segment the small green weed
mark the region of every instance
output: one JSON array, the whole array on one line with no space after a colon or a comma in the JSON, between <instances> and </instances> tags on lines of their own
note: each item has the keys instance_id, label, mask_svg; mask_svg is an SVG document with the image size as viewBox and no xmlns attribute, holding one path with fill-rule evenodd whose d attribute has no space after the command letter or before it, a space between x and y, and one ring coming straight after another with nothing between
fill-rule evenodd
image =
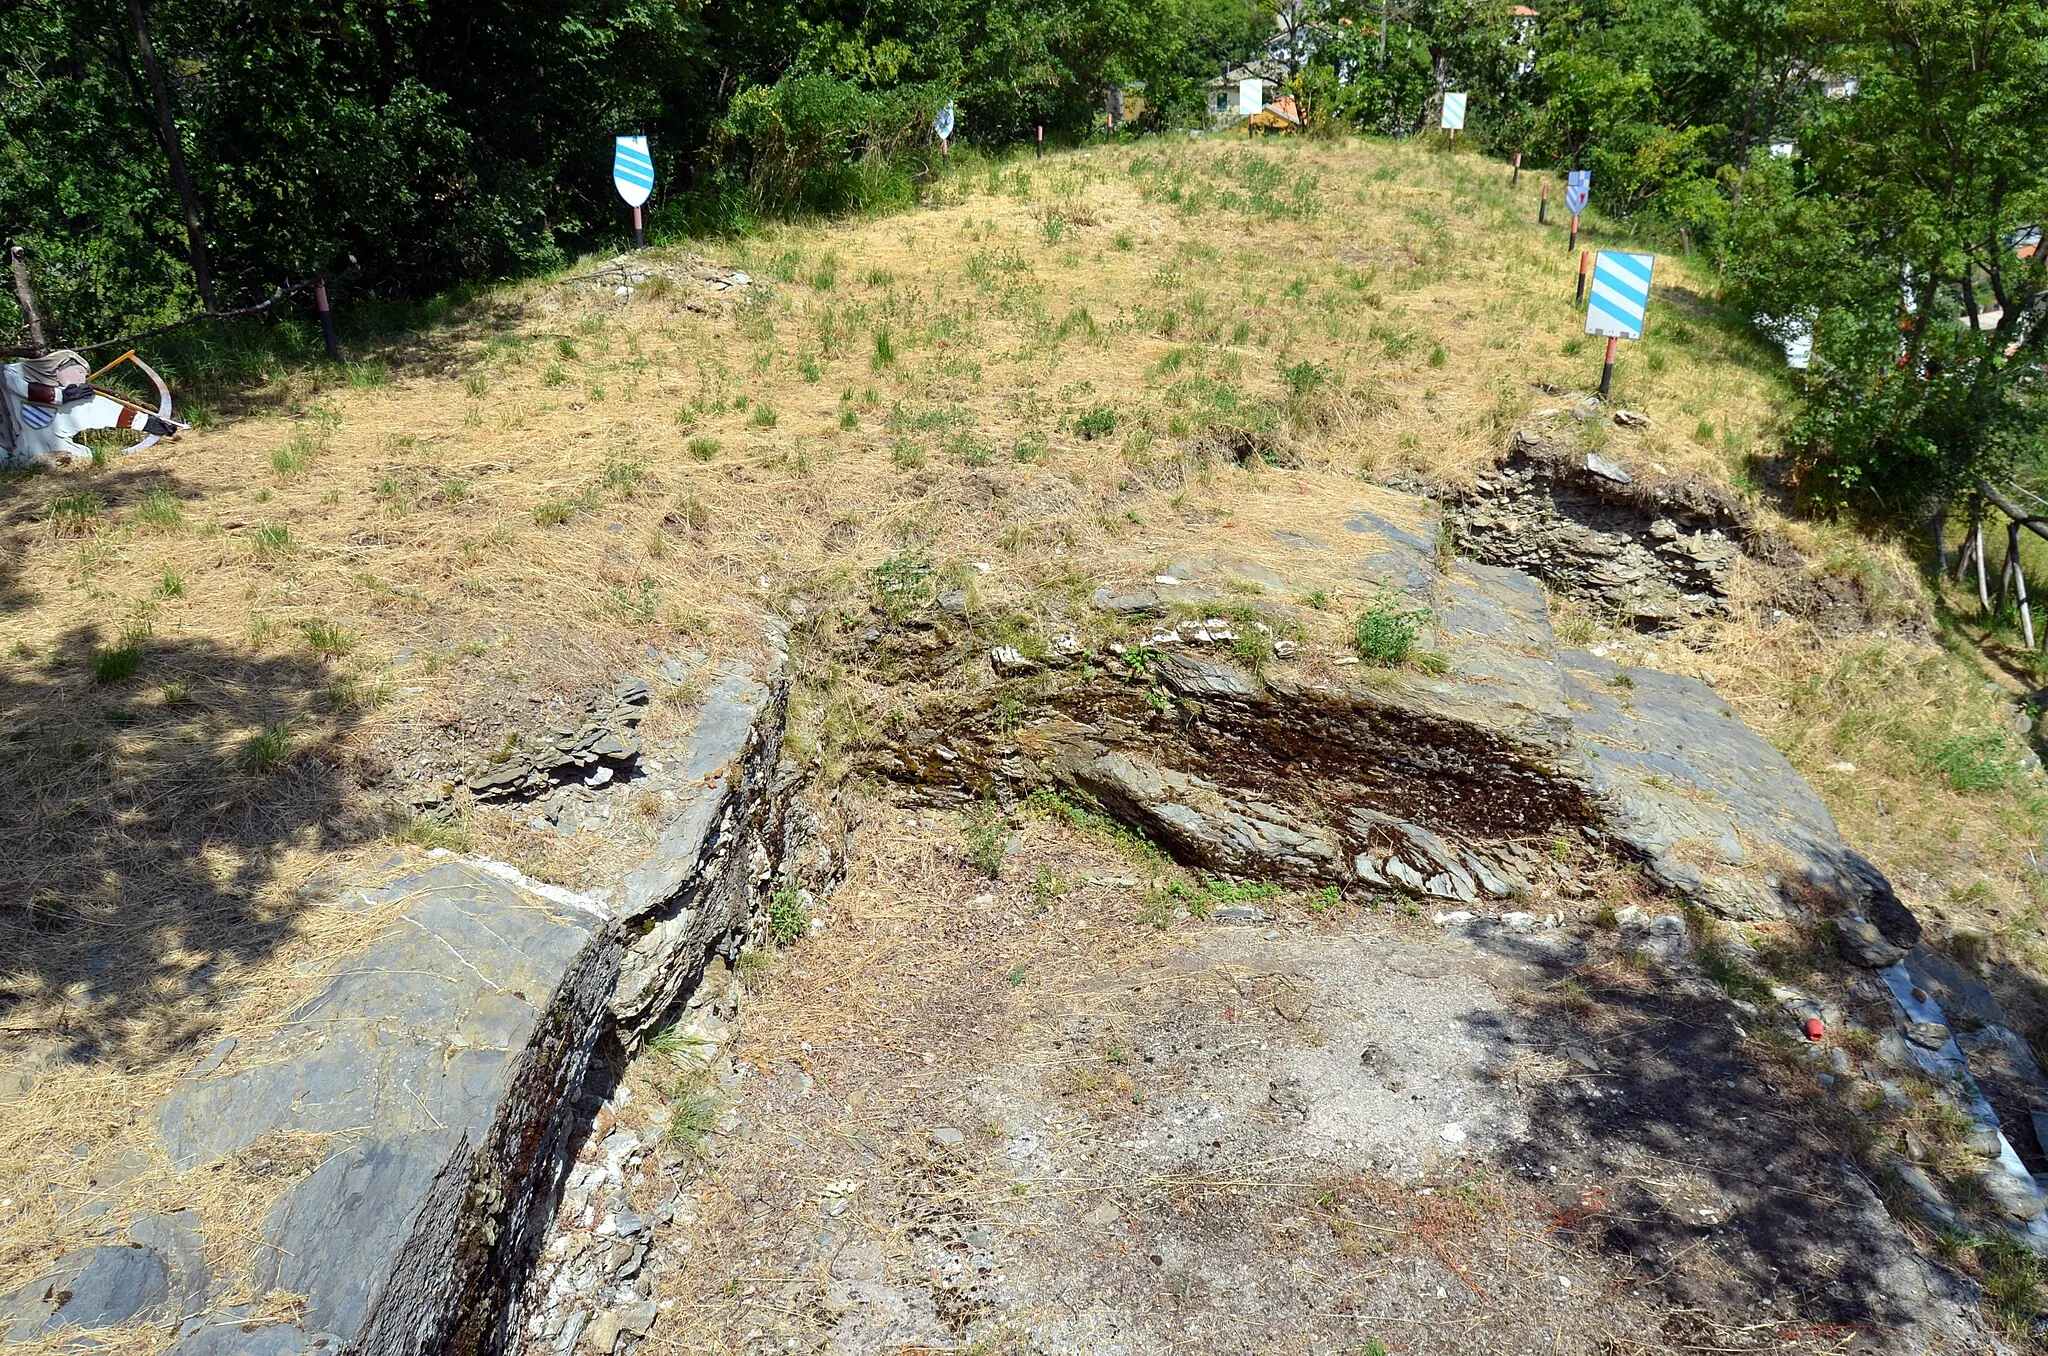
<instances>
[{"instance_id":1,"label":"small green weed","mask_svg":"<svg viewBox=\"0 0 2048 1356\"><path fill-rule=\"evenodd\" d=\"M284 764L291 756L294 733L291 721L285 720L266 726L250 738L244 748L243 762L248 769L255 772L268 772Z\"/></svg>"},{"instance_id":2,"label":"small green weed","mask_svg":"<svg viewBox=\"0 0 2048 1356\"><path fill-rule=\"evenodd\" d=\"M45 506L44 516L58 536L90 536L104 519L107 507L104 498L94 491L84 490L52 498Z\"/></svg>"},{"instance_id":3,"label":"small green weed","mask_svg":"<svg viewBox=\"0 0 2048 1356\"><path fill-rule=\"evenodd\" d=\"M274 558L288 553L293 548L293 539L289 526L282 523L273 523L260 526L252 536L252 553L260 558Z\"/></svg>"},{"instance_id":4,"label":"small green weed","mask_svg":"<svg viewBox=\"0 0 2048 1356\"><path fill-rule=\"evenodd\" d=\"M131 519L136 525L164 532L177 527L182 523L182 507L178 499L168 491L157 489L145 493L130 514Z\"/></svg>"},{"instance_id":5,"label":"small green weed","mask_svg":"<svg viewBox=\"0 0 2048 1356\"><path fill-rule=\"evenodd\" d=\"M713 460L721 449L717 439L708 437L697 437L689 440L686 449L688 454L692 459L701 463Z\"/></svg>"},{"instance_id":6,"label":"small green weed","mask_svg":"<svg viewBox=\"0 0 2048 1356\"><path fill-rule=\"evenodd\" d=\"M131 628L115 644L95 649L90 660L92 681L97 684L109 685L134 677L141 667L141 646L148 633L145 629Z\"/></svg>"},{"instance_id":7,"label":"small green weed","mask_svg":"<svg viewBox=\"0 0 2048 1356\"><path fill-rule=\"evenodd\" d=\"M647 475L648 463L642 459L615 456L607 459L602 477L604 487L623 498L630 498Z\"/></svg>"},{"instance_id":8,"label":"small green weed","mask_svg":"<svg viewBox=\"0 0 2048 1356\"><path fill-rule=\"evenodd\" d=\"M928 554L921 550L910 550L888 557L869 571L870 586L877 606L892 619L899 620L931 602L935 595L935 568Z\"/></svg>"},{"instance_id":9,"label":"small green weed","mask_svg":"<svg viewBox=\"0 0 2048 1356\"><path fill-rule=\"evenodd\" d=\"M991 880L999 880L1005 856L1006 819L992 801L963 812L963 836L968 861Z\"/></svg>"},{"instance_id":10,"label":"small green weed","mask_svg":"<svg viewBox=\"0 0 2048 1356\"><path fill-rule=\"evenodd\" d=\"M466 819L454 814L420 814L408 813L393 820L387 828L387 833L394 841L427 850L441 849L464 854L472 849L473 839Z\"/></svg>"},{"instance_id":11,"label":"small green weed","mask_svg":"<svg viewBox=\"0 0 2048 1356\"><path fill-rule=\"evenodd\" d=\"M327 619L314 619L301 622L300 630L308 646L315 654L328 658L338 658L349 653L354 649L357 639L356 633L339 624Z\"/></svg>"},{"instance_id":12,"label":"small green weed","mask_svg":"<svg viewBox=\"0 0 2048 1356\"><path fill-rule=\"evenodd\" d=\"M1992 791L2014 784L2021 775L2020 763L2011 756L2006 740L1996 732L1967 732L1950 735L1931 746L1924 755L1929 768L1947 780L1951 787L1959 791Z\"/></svg>"},{"instance_id":13,"label":"small green weed","mask_svg":"<svg viewBox=\"0 0 2048 1356\"><path fill-rule=\"evenodd\" d=\"M767 912L766 927L768 937L776 946L790 946L807 934L810 923L810 915L798 891L786 886L776 889L771 896Z\"/></svg>"},{"instance_id":14,"label":"small green weed","mask_svg":"<svg viewBox=\"0 0 2048 1356\"><path fill-rule=\"evenodd\" d=\"M1118 417L1114 410L1106 406L1097 406L1078 417L1074 426L1076 435L1085 440L1091 440L1113 434L1118 426Z\"/></svg>"}]
</instances>

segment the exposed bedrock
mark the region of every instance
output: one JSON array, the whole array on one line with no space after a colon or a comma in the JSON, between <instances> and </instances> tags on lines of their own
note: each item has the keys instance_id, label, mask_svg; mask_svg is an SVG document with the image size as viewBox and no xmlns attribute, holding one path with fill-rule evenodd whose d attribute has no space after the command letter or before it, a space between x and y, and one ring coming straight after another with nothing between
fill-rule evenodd
<instances>
[{"instance_id":1,"label":"exposed bedrock","mask_svg":"<svg viewBox=\"0 0 2048 1356\"><path fill-rule=\"evenodd\" d=\"M1644 866L1661 884L1728 918L1763 920L1800 912L1862 917L1900 948L1915 944L1919 930L1878 871L1847 844L1805 780L1700 680L1613 664L1556 646L1542 589L1523 572L1442 556L1430 507L1410 499L1338 520L1271 530L1257 561L1187 555L1177 559L1156 603L1210 606L1222 581L1264 578L1270 596L1377 586L1435 620L1416 662L1388 667L1345 661L1315 669L1273 662L1259 678L1232 662L1210 623L1161 625L1119 654L990 655L990 664L1013 679L989 689L987 704L908 729L879 757L875 770L943 799L1015 798L1044 783L1082 792L1192 866L1238 875L1391 888L1467 903L1521 893L1558 835L1589 838ZM1097 606L1135 611L1132 591L1100 594Z\"/></svg>"},{"instance_id":2,"label":"exposed bedrock","mask_svg":"<svg viewBox=\"0 0 2048 1356\"><path fill-rule=\"evenodd\" d=\"M499 864L451 857L336 889L323 907L396 911L365 950L337 959L320 989L260 1040L222 1041L153 1113L162 1154L174 1174L206 1174L238 1156L278 1149L291 1181L235 1231L257 1234L250 1282L208 1270L206 1227L195 1210L153 1216L67 1252L43 1275L0 1300L0 1330L10 1342L139 1322L174 1326L177 1356L475 1353L503 1350L534 1250L554 1216L566 1165L587 1128L580 1103L595 1047L608 1040L630 1049L678 1010L708 967L723 973L756 938L772 890L829 886L838 859L797 797L797 771L780 758L788 684L779 664L764 675L734 665L710 687L672 792L679 807L653 849L613 891L585 896L534 882ZM292 1322L237 1300L276 1289L305 1297Z\"/></svg>"}]
</instances>

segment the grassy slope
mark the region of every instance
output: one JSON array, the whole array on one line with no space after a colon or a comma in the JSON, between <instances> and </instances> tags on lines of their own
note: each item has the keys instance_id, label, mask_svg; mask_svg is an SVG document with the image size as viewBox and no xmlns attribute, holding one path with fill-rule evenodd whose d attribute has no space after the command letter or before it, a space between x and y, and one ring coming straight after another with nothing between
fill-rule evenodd
<instances>
[{"instance_id":1,"label":"grassy slope","mask_svg":"<svg viewBox=\"0 0 2048 1356\"><path fill-rule=\"evenodd\" d=\"M390 833L358 780L452 767L489 751L511 692L576 695L637 662L647 643L753 652L752 614L779 606L825 629L857 629L885 562L972 585L985 624L1018 635L1100 624L1083 601L1094 584L1140 578L1190 536L1227 534L1234 506L1275 496L1359 494L1361 477L1469 475L1552 395L1597 381L1598 348L1580 335L1563 233L1534 225L1537 175L1511 193L1500 165L1401 145L1162 141L1034 161L958 162L926 209L882 220L781 229L724 252L762 281L754 303L722 318L683 309L684 288L509 287L418 342L377 354L338 387L301 371L217 405L212 427L108 468L0 482L9 563L0 626L9 774L22 787L0 847L29 868L31 890L8 901L11 1060L18 1066L69 1051L129 1073L85 1081L64 1115L117 1125L204 1040L275 1010L294 990L285 977L362 925L298 908L290 889L335 852L381 858ZM1829 639L1781 618L1754 582L1732 618L1648 640L1563 604L1563 634L1639 662L1707 676L1816 781L1853 840L1891 872L1923 915L1995 933L2015 992L2040 972L2037 782L2019 773L2008 696L1965 661L1891 635ZM1582 435L1623 461L1743 483L1787 395L1776 357L1723 325L1707 273L1665 258L1646 342L1625 346L1615 395L1654 420L1645 432L1590 424ZM890 716L828 671L809 684L800 733L828 763ZM1787 525L1810 556L1914 607L1918 587L1895 551L1825 526ZM575 848L503 817L478 816L449 835L574 885ZM49 1099L27 1098L0 1119L0 1140L35 1181L51 1180ZM1202 447L1257 444L1298 465L1241 470ZM230 1010L223 998L252 984L273 997Z\"/></svg>"}]
</instances>

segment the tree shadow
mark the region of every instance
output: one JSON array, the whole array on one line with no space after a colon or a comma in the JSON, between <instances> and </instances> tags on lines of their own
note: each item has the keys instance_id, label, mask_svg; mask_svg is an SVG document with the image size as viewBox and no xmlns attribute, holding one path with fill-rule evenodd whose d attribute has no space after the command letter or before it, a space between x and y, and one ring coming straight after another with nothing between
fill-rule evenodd
<instances>
[{"instance_id":1,"label":"tree shadow","mask_svg":"<svg viewBox=\"0 0 2048 1356\"><path fill-rule=\"evenodd\" d=\"M1526 1005L1513 1022L1512 1044L1570 1060L1569 1076L1530 1088L1528 1119L1535 1132L1508 1155L1520 1174L1550 1184L1558 1234L1621 1260L1672 1307L1664 1337L1708 1344L1774 1329L1789 1346L1801 1335L1829 1335L1845 1353L1918 1352L1940 1318L1943 1277L1929 1278L1911 1243L1857 1167L1808 1070L1760 1059L1746 1018L1726 1000L1615 963L1575 966L1500 938L1487 946L1539 965L1554 981L1582 986L1588 998Z\"/></svg>"},{"instance_id":2,"label":"tree shadow","mask_svg":"<svg viewBox=\"0 0 2048 1356\"><path fill-rule=\"evenodd\" d=\"M0 1050L32 1051L47 1059L143 1061L187 1046L210 1033L214 1013L239 985L223 981L269 956L293 934L304 899L275 897L276 877L285 852L294 848L340 849L375 832L374 822L351 810L353 783L336 749L357 716L335 698L326 666L309 652L262 656L200 638L144 638L126 658L133 637L90 624L74 628L32 655L0 658L0 848L12 887L0 895Z\"/></svg>"},{"instance_id":3,"label":"tree shadow","mask_svg":"<svg viewBox=\"0 0 2048 1356\"><path fill-rule=\"evenodd\" d=\"M36 580L26 574L27 548L32 533L56 530L49 520L56 501L83 496L98 502L104 514L117 516L137 508L151 492L166 492L182 506L203 498L203 492L188 486L160 458L146 453L133 458L115 451L104 466L85 473L53 473L37 467L0 471L0 616L30 609L43 600ZM105 518L89 525L95 532Z\"/></svg>"}]
</instances>

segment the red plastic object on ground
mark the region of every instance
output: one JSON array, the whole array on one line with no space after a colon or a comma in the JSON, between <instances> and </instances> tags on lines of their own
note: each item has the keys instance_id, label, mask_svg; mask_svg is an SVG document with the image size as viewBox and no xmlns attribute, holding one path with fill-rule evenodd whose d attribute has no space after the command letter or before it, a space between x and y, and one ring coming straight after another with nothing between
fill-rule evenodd
<instances>
[{"instance_id":1,"label":"red plastic object on ground","mask_svg":"<svg viewBox=\"0 0 2048 1356\"><path fill-rule=\"evenodd\" d=\"M1804 1031L1808 1040L1812 1042L1819 1042L1824 1039L1825 1031L1824 1025L1821 1019L1817 1017L1808 1017L1804 1023Z\"/></svg>"}]
</instances>

